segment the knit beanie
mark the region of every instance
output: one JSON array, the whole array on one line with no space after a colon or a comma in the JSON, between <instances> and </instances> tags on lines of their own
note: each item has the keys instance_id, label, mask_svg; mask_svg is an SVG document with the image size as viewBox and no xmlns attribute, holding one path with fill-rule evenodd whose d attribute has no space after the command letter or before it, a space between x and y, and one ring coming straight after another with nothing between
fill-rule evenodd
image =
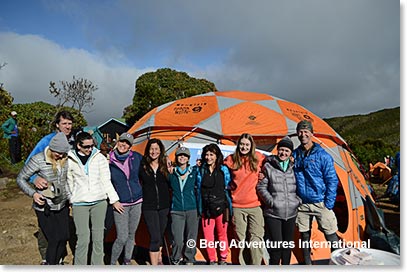
<instances>
[{"instance_id":1,"label":"knit beanie","mask_svg":"<svg viewBox=\"0 0 407 272\"><path fill-rule=\"evenodd\" d=\"M290 138L291 137L286 136L278 142L277 148L284 147L285 147L291 150L292 152L294 148L294 147L293 143Z\"/></svg>"},{"instance_id":2,"label":"knit beanie","mask_svg":"<svg viewBox=\"0 0 407 272\"><path fill-rule=\"evenodd\" d=\"M313 132L313 128L312 123L306 120L304 120L300 121L297 125L296 129L297 133L300 129L306 129L310 131L312 134Z\"/></svg>"},{"instance_id":3,"label":"knit beanie","mask_svg":"<svg viewBox=\"0 0 407 272\"><path fill-rule=\"evenodd\" d=\"M49 145L49 149L52 151L60 153L67 153L71 148L71 146L69 144L65 134L63 132L59 132L52 138Z\"/></svg>"}]
</instances>

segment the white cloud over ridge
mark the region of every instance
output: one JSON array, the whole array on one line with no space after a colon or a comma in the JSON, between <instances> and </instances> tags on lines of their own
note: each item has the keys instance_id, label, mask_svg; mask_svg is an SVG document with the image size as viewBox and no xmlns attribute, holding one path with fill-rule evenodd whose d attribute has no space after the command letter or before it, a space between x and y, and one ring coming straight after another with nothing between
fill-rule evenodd
<instances>
[{"instance_id":1,"label":"white cloud over ridge","mask_svg":"<svg viewBox=\"0 0 407 272\"><path fill-rule=\"evenodd\" d=\"M13 33L0 33L0 41L2 45L0 51L0 59L8 64L0 71L0 80L15 99L13 103L29 103L39 101L55 104L57 102L48 91L49 81L55 81L60 86L59 81L71 81L73 76L77 78L86 78L99 88L95 93L95 102L91 112L84 114L90 125L97 125L112 117L121 118L124 107L131 105L134 94L135 80L149 69L139 70L131 67L119 66L113 67L107 64L99 57L84 50L65 48L41 37L32 35L20 35Z\"/></svg>"}]
</instances>

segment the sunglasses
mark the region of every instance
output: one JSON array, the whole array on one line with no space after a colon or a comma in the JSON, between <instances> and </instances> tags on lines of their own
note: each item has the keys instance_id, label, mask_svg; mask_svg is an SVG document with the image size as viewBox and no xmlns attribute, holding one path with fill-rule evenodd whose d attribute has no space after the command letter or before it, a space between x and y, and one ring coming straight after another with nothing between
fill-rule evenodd
<instances>
[{"instance_id":1,"label":"sunglasses","mask_svg":"<svg viewBox=\"0 0 407 272\"><path fill-rule=\"evenodd\" d=\"M80 144L81 147L85 149L91 149L95 146L93 145L84 145Z\"/></svg>"}]
</instances>

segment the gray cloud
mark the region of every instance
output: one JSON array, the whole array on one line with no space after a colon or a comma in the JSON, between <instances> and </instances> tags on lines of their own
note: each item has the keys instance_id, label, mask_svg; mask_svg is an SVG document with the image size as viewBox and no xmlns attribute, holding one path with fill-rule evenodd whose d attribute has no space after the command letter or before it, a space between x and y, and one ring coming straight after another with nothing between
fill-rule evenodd
<instances>
[{"instance_id":1,"label":"gray cloud","mask_svg":"<svg viewBox=\"0 0 407 272\"><path fill-rule=\"evenodd\" d=\"M10 64L4 71L7 76L7 80L21 97L27 97L23 93L31 86L35 87L37 97L48 98L48 80L68 80L74 75L87 77L99 86L97 101L93 112L88 115L93 119L104 121L102 117L120 116L123 108L129 104L134 94L134 81L144 72L166 67L186 72L193 76L207 79L215 83L219 90L238 89L248 91L267 93L302 105L321 117L329 117L365 113L400 105L400 1L364 0L290 0L220 1L216 0L196 1L174 0L170 1L148 0L131 1L123 0L104 5L79 1L53 2L52 11L68 13L80 27L92 48L92 53L78 49L65 49L50 41L34 36L22 36L17 38L25 39L23 44L19 41L6 47L0 37L0 57L12 55L18 62L19 68L11 68L12 60L6 59ZM104 106L110 104L109 110Z\"/></svg>"},{"instance_id":2,"label":"gray cloud","mask_svg":"<svg viewBox=\"0 0 407 272\"><path fill-rule=\"evenodd\" d=\"M96 100L91 112L85 114L89 124L97 125L113 117L120 118L125 107L132 103L132 99L134 95L134 85L137 78L148 70L141 70L123 66L113 67L102 61L100 57L83 50L73 49L67 49L41 37L29 35L20 35L12 33L0 33L0 59L5 61L9 64L0 71L0 80L15 99L14 103L29 103L41 100L55 105L56 101L48 91L49 81L56 81L60 87L60 81L71 81L73 75L77 78L85 78L93 82L99 88L95 93Z\"/></svg>"}]
</instances>

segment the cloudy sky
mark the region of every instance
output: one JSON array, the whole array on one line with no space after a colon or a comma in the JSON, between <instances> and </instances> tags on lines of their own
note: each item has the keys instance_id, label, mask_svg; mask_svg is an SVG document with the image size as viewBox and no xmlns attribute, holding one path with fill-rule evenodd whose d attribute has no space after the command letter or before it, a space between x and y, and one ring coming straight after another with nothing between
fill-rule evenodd
<instances>
[{"instance_id":1,"label":"cloudy sky","mask_svg":"<svg viewBox=\"0 0 407 272\"><path fill-rule=\"evenodd\" d=\"M192 1L188 0L84 0L1 0L0 25L0 63L8 63L0 72L0 81L15 99L14 103L25 103L43 101L55 104L56 100L50 95L48 89L50 81L72 81L72 76L90 79L99 89L95 92L96 99L93 110L85 115L90 125L97 125L113 117L121 117L124 108L133 102L135 80L144 73L166 67L185 72L196 78L204 78L214 83L219 90L239 90L266 93L300 104L323 118L365 113L400 106L400 7L403 3L393 0L223 0Z\"/></svg>"}]
</instances>

